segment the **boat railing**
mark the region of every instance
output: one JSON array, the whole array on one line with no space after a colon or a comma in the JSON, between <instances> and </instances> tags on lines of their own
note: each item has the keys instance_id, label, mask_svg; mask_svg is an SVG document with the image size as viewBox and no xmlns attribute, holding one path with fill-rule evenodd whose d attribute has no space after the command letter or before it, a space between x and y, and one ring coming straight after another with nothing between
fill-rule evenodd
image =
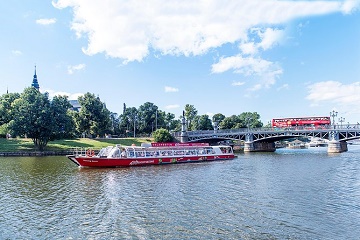
<instances>
[{"instance_id":1,"label":"boat railing","mask_svg":"<svg viewBox=\"0 0 360 240\"><path fill-rule=\"evenodd\" d=\"M98 154L100 150L98 149L92 148L78 147L74 147L70 149L72 150L71 151L73 155L78 156L94 156Z\"/></svg>"}]
</instances>

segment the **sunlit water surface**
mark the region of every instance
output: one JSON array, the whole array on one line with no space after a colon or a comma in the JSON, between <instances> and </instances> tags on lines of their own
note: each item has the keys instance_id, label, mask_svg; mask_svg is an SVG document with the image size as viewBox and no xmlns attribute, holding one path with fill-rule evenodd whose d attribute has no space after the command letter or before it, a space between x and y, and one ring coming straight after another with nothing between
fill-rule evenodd
<instances>
[{"instance_id":1,"label":"sunlit water surface","mask_svg":"<svg viewBox=\"0 0 360 240\"><path fill-rule=\"evenodd\" d=\"M0 158L0 239L359 239L360 233L360 146L349 146L349 151L341 154L328 154L325 148L299 150L279 149L274 153L261 153L239 154L236 160L206 163L110 169L80 169L65 157L44 157Z\"/></svg>"}]
</instances>

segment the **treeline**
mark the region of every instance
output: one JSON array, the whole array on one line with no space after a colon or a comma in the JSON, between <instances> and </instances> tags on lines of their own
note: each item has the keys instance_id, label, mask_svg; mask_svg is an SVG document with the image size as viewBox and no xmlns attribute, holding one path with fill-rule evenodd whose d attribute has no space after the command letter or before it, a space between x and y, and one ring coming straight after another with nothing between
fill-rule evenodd
<instances>
[{"instance_id":1,"label":"treeline","mask_svg":"<svg viewBox=\"0 0 360 240\"><path fill-rule=\"evenodd\" d=\"M25 88L23 93L6 93L0 97L0 137L13 136L31 138L38 149L42 151L49 141L57 139L69 139L79 137L129 137L150 136L154 131L159 130L168 132L181 130L181 115L177 120L174 114L160 110L154 103L147 102L137 108L133 107L127 107L124 102L123 113L119 114L111 112L107 109L105 103L101 102L100 98L91 93L87 93L78 98L80 109L74 109L66 96L55 96L51 101L47 93L41 93L33 87ZM186 121L188 130L213 130L215 124L220 129L225 129L251 127L259 127L263 126L260 120L260 115L256 113L245 112L238 115L234 115L227 117L220 113L215 114L212 119L207 115L199 115L194 105L186 104L184 114Z\"/></svg>"}]
</instances>

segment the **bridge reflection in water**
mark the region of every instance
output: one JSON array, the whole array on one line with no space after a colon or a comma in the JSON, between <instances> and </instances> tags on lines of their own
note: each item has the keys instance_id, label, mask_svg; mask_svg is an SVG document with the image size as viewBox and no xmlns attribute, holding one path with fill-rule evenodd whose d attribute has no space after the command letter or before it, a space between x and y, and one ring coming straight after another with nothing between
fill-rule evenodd
<instances>
[{"instance_id":1,"label":"bridge reflection in water","mask_svg":"<svg viewBox=\"0 0 360 240\"><path fill-rule=\"evenodd\" d=\"M225 140L229 140L244 141L244 152L272 152L276 150L275 146L275 142L281 140L299 137L315 137L329 140L328 145L328 153L338 153L347 151L347 141L360 138L360 124L347 124L349 125L340 126L312 127L301 127L279 128L243 128L239 129L217 130L193 131L183 131L174 133L174 137L183 142L206 142L213 143Z\"/></svg>"}]
</instances>

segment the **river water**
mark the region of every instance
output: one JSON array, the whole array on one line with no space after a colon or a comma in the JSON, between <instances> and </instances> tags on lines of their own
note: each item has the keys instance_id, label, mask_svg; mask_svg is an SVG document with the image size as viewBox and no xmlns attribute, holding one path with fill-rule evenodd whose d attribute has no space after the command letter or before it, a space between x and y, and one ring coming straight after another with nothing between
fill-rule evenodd
<instances>
[{"instance_id":1,"label":"river water","mask_svg":"<svg viewBox=\"0 0 360 240\"><path fill-rule=\"evenodd\" d=\"M360 233L360 146L349 146L349 151L341 154L328 154L325 148L306 149L302 150L279 149L274 153L240 153L237 159L219 162L111 169L80 169L65 157L40 157L0 158L0 239L359 239Z\"/></svg>"}]
</instances>

